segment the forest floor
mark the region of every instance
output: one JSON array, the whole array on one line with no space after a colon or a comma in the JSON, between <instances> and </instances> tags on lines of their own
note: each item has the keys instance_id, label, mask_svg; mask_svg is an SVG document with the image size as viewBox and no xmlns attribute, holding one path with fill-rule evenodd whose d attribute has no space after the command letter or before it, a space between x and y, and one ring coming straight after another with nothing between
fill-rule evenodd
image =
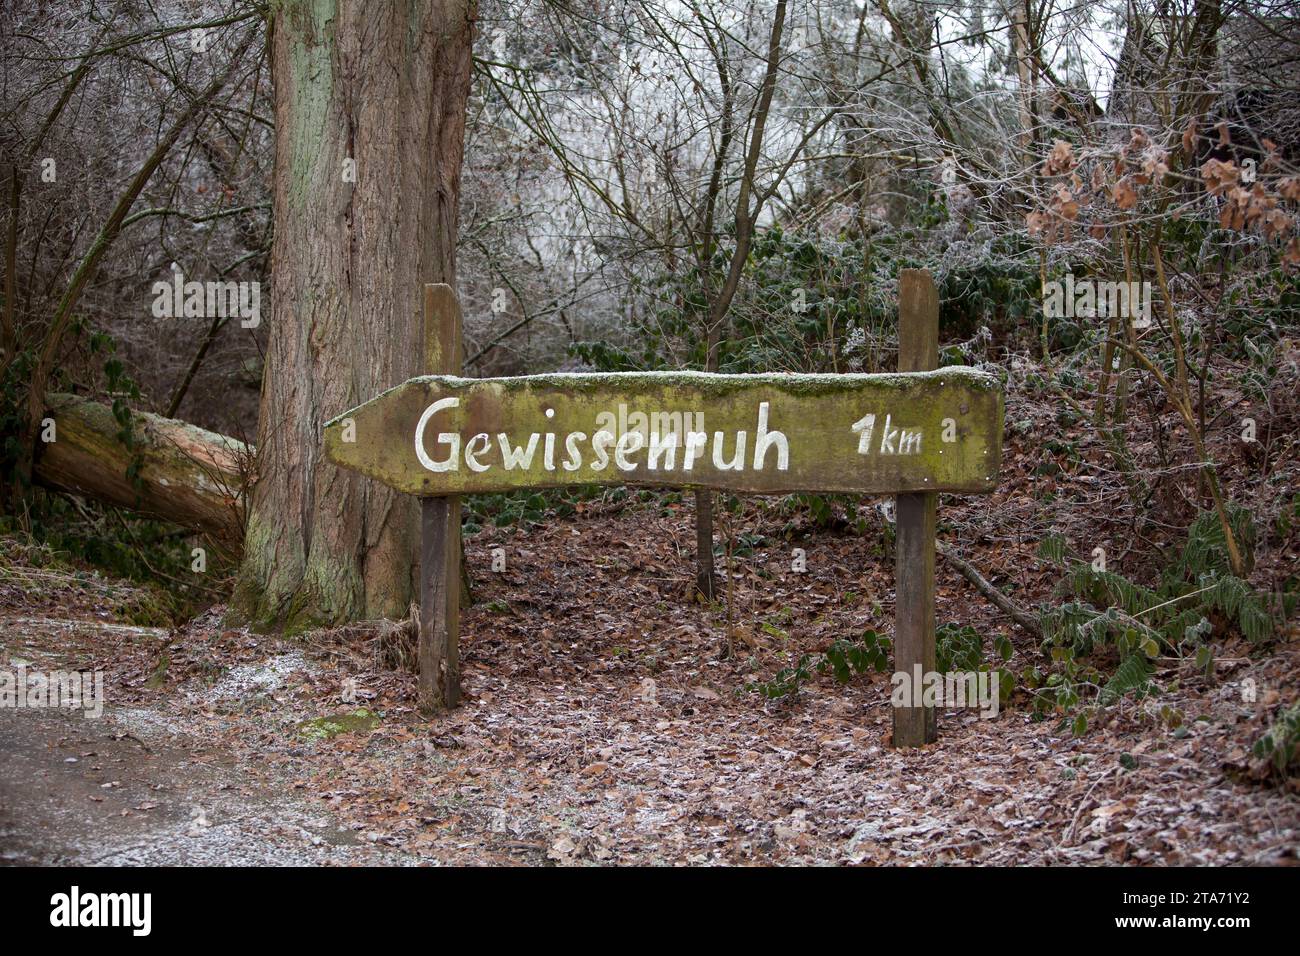
<instances>
[{"instance_id":1,"label":"forest floor","mask_svg":"<svg viewBox=\"0 0 1300 956\"><path fill-rule=\"evenodd\" d=\"M721 612L682 601L679 547L691 536L687 516L642 509L599 519L583 517L505 539L509 571L477 577L477 604L464 615L464 706L432 722L413 713L414 677L379 665L378 638L361 627L294 641L222 628L217 610L175 631L112 624L122 587L67 587L45 607L9 607L0 617L4 656L35 670L94 666L106 671L108 707L100 721L76 713L0 708L0 836L5 862L79 863L695 862L1294 863L1300 839L1300 799L1247 773L1248 749L1277 708L1294 697L1300 650L1293 639L1262 653L1222 654L1215 682L1187 682L1158 700L1182 707L1190 732L1177 736L1145 705L1116 706L1107 722L1082 736L1009 708L990 721L966 711L944 713L937 744L909 753L891 749L887 677L859 677L845 687L816 675L792 702L771 702L742 688L796 649L814 649L848 628L888 627L890 569L850 535L809 550L826 567L815 581L781 588L780 573L745 590L755 603L733 659L720 661ZM977 599L941 564L940 617L988 618ZM1258 703L1243 703L1236 678L1247 669L1261 687ZM490 567L490 542L470 541L471 565Z\"/></svg>"},{"instance_id":2,"label":"forest floor","mask_svg":"<svg viewBox=\"0 0 1300 956\"><path fill-rule=\"evenodd\" d=\"M589 864L780 863L844 864L1296 864L1300 850L1300 795L1253 769L1249 747L1299 697L1300 647L1295 621L1262 647L1224 636L1208 679L1186 661L1158 659L1158 696L1112 705L1079 737L1057 719L1033 720L1020 692L993 720L965 710L940 713L938 742L910 752L892 749L888 675L855 676L847 685L815 672L792 699L772 701L746 688L841 637L893 629L893 568L883 533L819 527L774 500L752 500L720 530L742 543L732 558L730 597L710 606L689 599L694 543L690 506L668 497L634 495L579 504L575 514L526 528L487 528L465 539L475 601L462 615L463 705L433 721L414 712L415 676L393 660L411 649L399 630L359 626L284 638L223 627L220 606L175 629L126 625L133 586L85 571L52 571L16 546L0 551L0 665L103 670L108 701L104 716L0 708L0 862ZM1175 547L1190 504L1170 498L1165 522L1137 521L1091 432L1056 428L1041 403L1009 399L1003 482L992 497L940 500L940 536L1015 600L1029 607L1052 597L1060 572L1035 554L1048 530L1064 533L1076 555L1107 545L1116 564L1141 568ZM1016 628L940 558L936 617L1012 638L1014 671L1045 659L1036 639ZM1217 450L1235 494L1265 527L1289 501L1261 477L1250 448ZM1295 532L1259 544L1256 579L1277 581L1300 565ZM1183 714L1177 728L1159 715L1168 706ZM807 571L794 570L794 548L804 549ZM1154 451L1133 440L1138 459Z\"/></svg>"}]
</instances>

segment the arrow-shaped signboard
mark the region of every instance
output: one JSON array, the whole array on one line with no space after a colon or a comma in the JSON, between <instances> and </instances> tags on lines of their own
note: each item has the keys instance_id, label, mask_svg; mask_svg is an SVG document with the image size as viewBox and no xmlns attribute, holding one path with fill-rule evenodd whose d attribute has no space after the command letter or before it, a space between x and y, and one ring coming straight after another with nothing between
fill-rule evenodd
<instances>
[{"instance_id":1,"label":"arrow-shaped signboard","mask_svg":"<svg viewBox=\"0 0 1300 956\"><path fill-rule=\"evenodd\" d=\"M903 269L899 276L899 374L783 374L729 375L693 372L544 375L472 380L445 374L414 378L327 422L323 434L328 459L422 499L419 656L421 712L431 714L459 698L459 495L585 484L712 488L743 493L836 492L897 496L895 669L905 675L929 673L935 669L934 566L937 492L986 493L996 488L1004 404L996 377L973 368L937 369L939 295L929 272ZM432 283L424 288L425 368L439 373L459 370L460 309L450 285ZM918 746L935 739L935 708L923 702L895 707L893 739L897 746Z\"/></svg>"},{"instance_id":2,"label":"arrow-shaped signboard","mask_svg":"<svg viewBox=\"0 0 1300 956\"><path fill-rule=\"evenodd\" d=\"M544 375L489 379L432 376L415 378L334 419L325 426L325 451L331 460L407 493L427 497L592 483L700 487L759 494L804 491L896 494L933 491L984 493L995 488L1000 458L1003 407L996 378L971 367L951 367L931 372L826 375L792 374L728 375L686 372Z\"/></svg>"}]
</instances>

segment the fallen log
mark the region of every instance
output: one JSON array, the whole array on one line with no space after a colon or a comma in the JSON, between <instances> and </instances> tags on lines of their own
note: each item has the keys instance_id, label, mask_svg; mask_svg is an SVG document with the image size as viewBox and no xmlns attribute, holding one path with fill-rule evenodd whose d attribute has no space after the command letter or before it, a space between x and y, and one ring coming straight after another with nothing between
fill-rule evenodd
<instances>
[{"instance_id":1,"label":"fallen log","mask_svg":"<svg viewBox=\"0 0 1300 956\"><path fill-rule=\"evenodd\" d=\"M121 429L109 406L76 395L53 393L47 395L45 416L54 419L54 441L38 443L34 465L34 479L43 486L151 515L187 528L214 534L237 552L242 549L244 529L244 489L254 448L238 440L182 421L133 410L136 447L134 454L118 437ZM473 603L467 568L462 558L462 605L468 607ZM128 477L135 453L141 458L134 480Z\"/></svg>"},{"instance_id":2,"label":"fallen log","mask_svg":"<svg viewBox=\"0 0 1300 956\"><path fill-rule=\"evenodd\" d=\"M129 450L119 438L121 427L108 406L82 397L65 394L48 394L45 416L54 420L53 440L38 442L34 466L35 481L54 490L81 495L171 521L181 526L211 533L237 546L242 543L244 515L243 490L252 449L244 443L185 422L135 410L132 415L136 448ZM131 465L138 455L138 467L132 476Z\"/></svg>"}]
</instances>

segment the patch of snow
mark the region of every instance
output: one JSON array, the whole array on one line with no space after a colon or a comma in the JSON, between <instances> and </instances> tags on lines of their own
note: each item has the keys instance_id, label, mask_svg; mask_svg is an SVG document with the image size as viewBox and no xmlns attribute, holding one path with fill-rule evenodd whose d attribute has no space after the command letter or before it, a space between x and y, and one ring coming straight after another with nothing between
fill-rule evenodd
<instances>
[{"instance_id":1,"label":"patch of snow","mask_svg":"<svg viewBox=\"0 0 1300 956\"><path fill-rule=\"evenodd\" d=\"M231 668L204 696L211 701L243 699L259 694L270 693L283 685L290 674L296 671L308 671L313 669L300 651L294 651L269 658L256 664L242 665Z\"/></svg>"}]
</instances>

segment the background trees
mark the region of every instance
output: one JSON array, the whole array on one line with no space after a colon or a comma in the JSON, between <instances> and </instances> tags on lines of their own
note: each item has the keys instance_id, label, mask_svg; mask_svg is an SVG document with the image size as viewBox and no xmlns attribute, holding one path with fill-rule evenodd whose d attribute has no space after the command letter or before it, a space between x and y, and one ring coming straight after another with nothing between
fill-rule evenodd
<instances>
[{"instance_id":1,"label":"background trees","mask_svg":"<svg viewBox=\"0 0 1300 956\"><path fill-rule=\"evenodd\" d=\"M367 19L364 44L347 12L312 20L292 4L277 35L256 4L13 6L6 16L0 125L6 207L0 389L7 520L31 532L77 522L79 539L108 534L111 511L75 510L36 491L47 392L73 390L111 406L126 469L138 458L133 410L154 412L259 442L239 603L250 617L272 622L402 613L409 595L410 515L381 491L316 466L313 430L328 415L413 372L418 283L455 274L466 314L466 362L472 375L561 368L875 371L892 368L898 269L929 267L941 283L946 360L999 364L1017 388L1032 382L1069 422L1087 422L1127 491L1118 508L1138 541L1149 521L1190 529L1201 511L1213 511L1238 576L1250 568L1231 516L1242 506L1264 523L1285 507L1262 478L1226 489L1215 437L1251 418L1268 437L1286 434L1295 412L1270 384L1286 372L1296 306L1296 5L1291 2L1026 3L997 0L694 0L685 4L604 0L484 1L475 34L422 44L385 17ZM220 314L161 320L150 314L151 286L178 271L190 278L265 282L264 321L250 329ZM1047 314L1042 289L1064 276L1152 284L1152 326L1139 328L1122 316ZM707 496L699 501L698 588L709 594L714 574ZM420 5L420 37L468 17L467 6ZM806 501L820 521L860 515L856 502ZM460 84L465 85L464 181L453 175Z\"/></svg>"}]
</instances>

